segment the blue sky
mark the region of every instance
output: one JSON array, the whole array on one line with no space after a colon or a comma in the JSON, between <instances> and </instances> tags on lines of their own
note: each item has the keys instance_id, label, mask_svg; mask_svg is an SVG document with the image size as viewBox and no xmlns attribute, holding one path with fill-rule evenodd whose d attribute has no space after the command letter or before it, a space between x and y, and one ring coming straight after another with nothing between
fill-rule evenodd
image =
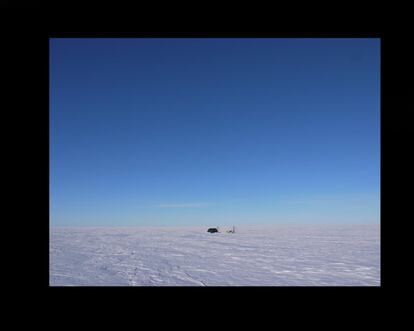
<instances>
[{"instance_id":1,"label":"blue sky","mask_svg":"<svg viewBox=\"0 0 414 331\"><path fill-rule=\"evenodd\" d=\"M55 226L172 226L337 223L379 223L380 147L380 39L149 39L50 39L50 225Z\"/></svg>"}]
</instances>

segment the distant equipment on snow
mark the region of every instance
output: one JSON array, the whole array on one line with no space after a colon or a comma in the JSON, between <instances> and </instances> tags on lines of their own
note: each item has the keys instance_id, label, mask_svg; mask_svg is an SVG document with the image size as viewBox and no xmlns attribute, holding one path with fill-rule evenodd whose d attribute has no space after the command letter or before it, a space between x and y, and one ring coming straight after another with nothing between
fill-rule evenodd
<instances>
[{"instance_id":1,"label":"distant equipment on snow","mask_svg":"<svg viewBox=\"0 0 414 331\"><path fill-rule=\"evenodd\" d=\"M225 232L230 233L235 233L235 227L233 226L231 230L228 230Z\"/></svg>"},{"instance_id":2,"label":"distant equipment on snow","mask_svg":"<svg viewBox=\"0 0 414 331\"><path fill-rule=\"evenodd\" d=\"M207 232L212 233L219 233L220 231L219 232L219 227L215 227L217 228L209 228L207 231ZM235 228L233 225L232 229L226 231L226 233L235 233Z\"/></svg>"}]
</instances>

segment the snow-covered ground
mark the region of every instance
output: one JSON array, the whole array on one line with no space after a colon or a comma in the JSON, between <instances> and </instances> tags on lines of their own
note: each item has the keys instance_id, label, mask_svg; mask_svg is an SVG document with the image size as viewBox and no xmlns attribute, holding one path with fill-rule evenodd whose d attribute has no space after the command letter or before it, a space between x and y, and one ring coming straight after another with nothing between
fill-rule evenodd
<instances>
[{"instance_id":1,"label":"snow-covered ground","mask_svg":"<svg viewBox=\"0 0 414 331\"><path fill-rule=\"evenodd\" d=\"M237 286L345 286L349 285L380 286L380 233L378 225L367 225L327 226L316 226L236 227L236 234L221 233L209 234L202 228L50 228L50 285L95 286Z\"/></svg>"}]
</instances>

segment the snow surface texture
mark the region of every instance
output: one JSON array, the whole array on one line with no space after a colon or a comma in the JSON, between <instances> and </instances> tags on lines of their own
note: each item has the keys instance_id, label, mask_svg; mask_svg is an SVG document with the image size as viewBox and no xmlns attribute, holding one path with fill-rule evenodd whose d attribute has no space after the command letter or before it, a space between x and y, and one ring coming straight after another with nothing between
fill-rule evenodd
<instances>
[{"instance_id":1,"label":"snow surface texture","mask_svg":"<svg viewBox=\"0 0 414 331\"><path fill-rule=\"evenodd\" d=\"M380 286L380 231L378 225L368 225L336 226L320 226L236 227L236 234L225 233L226 228L220 228L222 233L211 234L206 232L207 228L50 228L50 286L252 286Z\"/></svg>"}]
</instances>

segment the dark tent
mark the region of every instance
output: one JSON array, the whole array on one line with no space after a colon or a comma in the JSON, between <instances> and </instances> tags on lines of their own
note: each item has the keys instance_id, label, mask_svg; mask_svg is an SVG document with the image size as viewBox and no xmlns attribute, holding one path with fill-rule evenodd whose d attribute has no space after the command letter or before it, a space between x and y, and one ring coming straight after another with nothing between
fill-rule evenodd
<instances>
[{"instance_id":1,"label":"dark tent","mask_svg":"<svg viewBox=\"0 0 414 331\"><path fill-rule=\"evenodd\" d=\"M214 233L218 232L217 228L210 228L206 231L210 233Z\"/></svg>"}]
</instances>

